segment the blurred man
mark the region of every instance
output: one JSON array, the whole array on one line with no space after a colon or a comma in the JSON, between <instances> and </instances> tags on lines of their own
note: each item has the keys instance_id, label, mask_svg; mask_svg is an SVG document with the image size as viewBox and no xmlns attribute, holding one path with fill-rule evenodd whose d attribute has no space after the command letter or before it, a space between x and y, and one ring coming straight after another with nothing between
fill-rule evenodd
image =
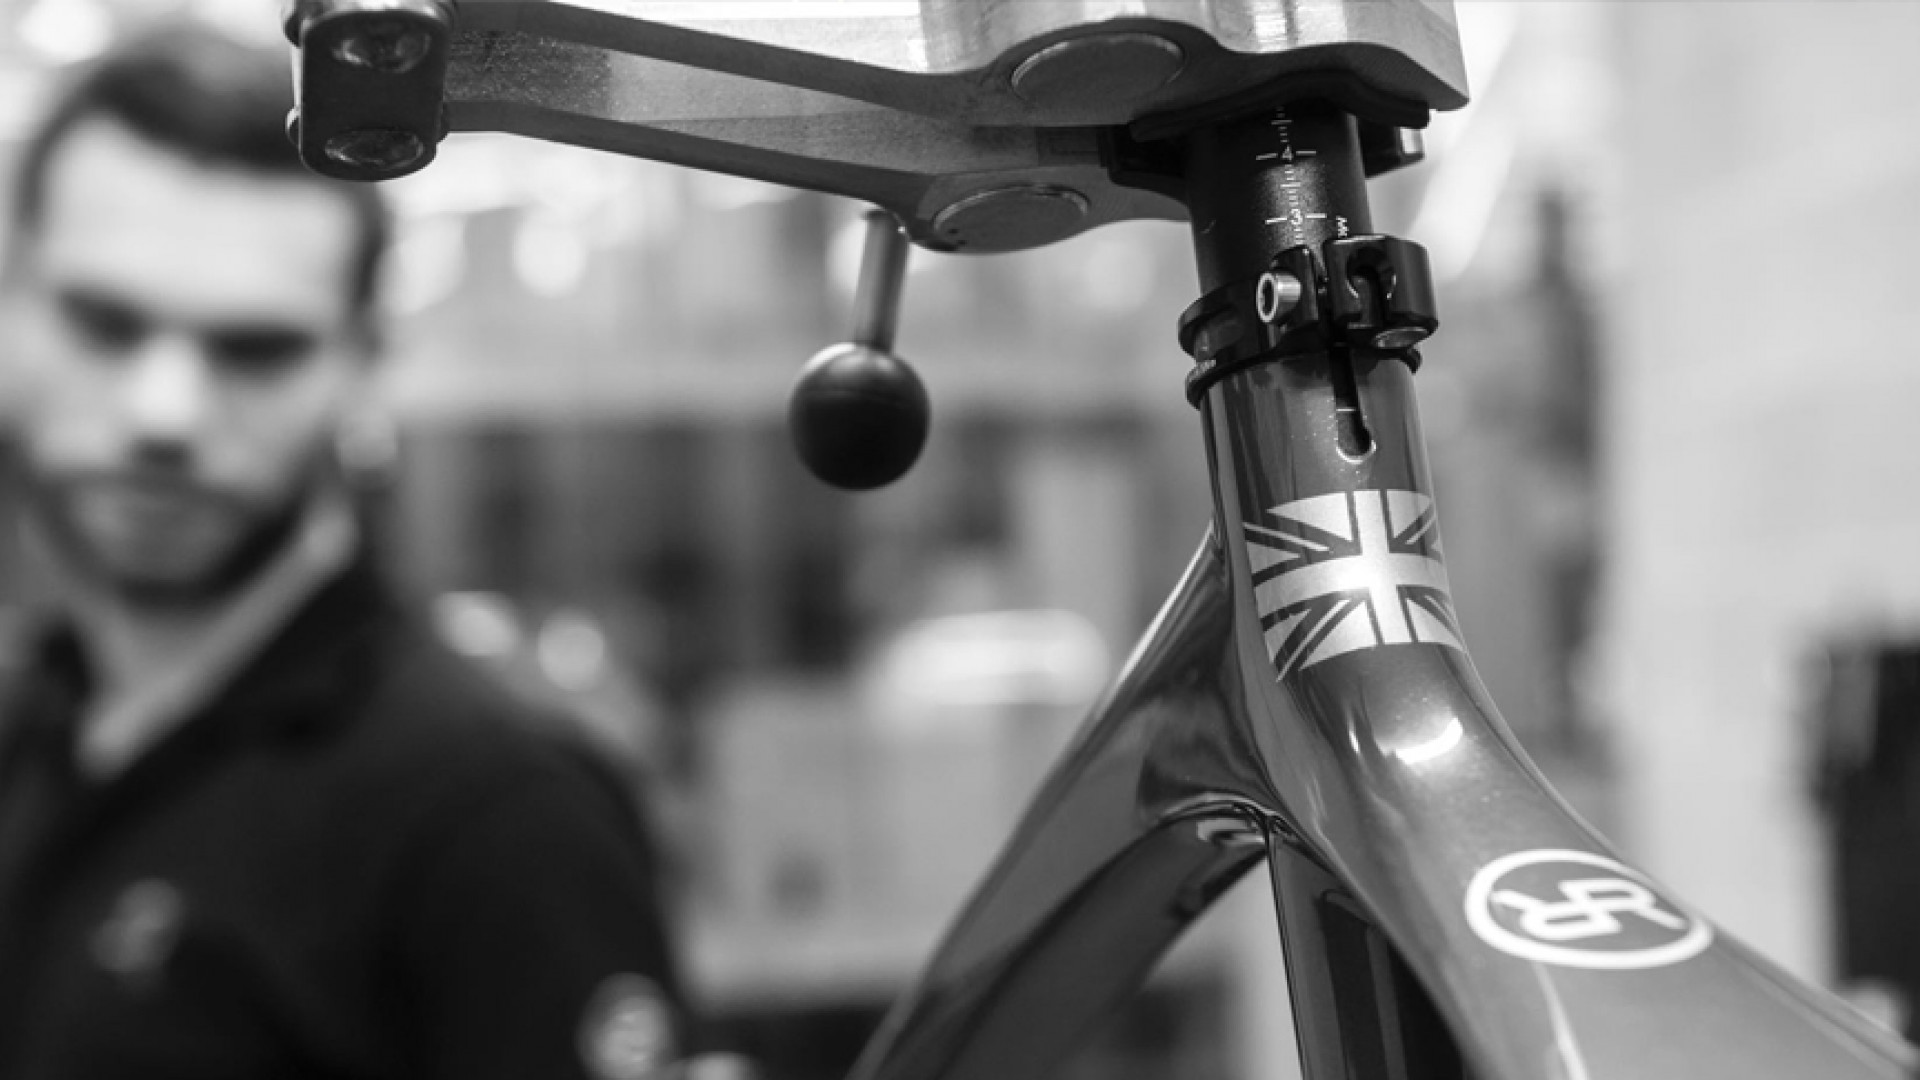
<instances>
[{"instance_id":1,"label":"blurred man","mask_svg":"<svg viewBox=\"0 0 1920 1080\"><path fill-rule=\"evenodd\" d=\"M640 1078L671 1056L673 987L644 846L623 796L519 721L510 703L437 647L368 564L336 446L362 404L379 338L373 299L386 222L372 190L337 186L304 173L280 129L289 106L284 59L257 57L206 32L175 30L125 46L89 71L58 101L23 154L0 290L0 354L9 357L33 535L47 554L61 615L31 653L0 717L0 1075L12 1080L120 1078Z\"/></svg>"}]
</instances>

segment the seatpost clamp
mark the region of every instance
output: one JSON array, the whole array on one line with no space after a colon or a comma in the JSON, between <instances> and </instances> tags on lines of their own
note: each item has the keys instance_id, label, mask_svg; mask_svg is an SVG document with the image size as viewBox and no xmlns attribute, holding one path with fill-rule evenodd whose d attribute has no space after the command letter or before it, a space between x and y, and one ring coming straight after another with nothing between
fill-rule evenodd
<instances>
[{"instance_id":1,"label":"seatpost clamp","mask_svg":"<svg viewBox=\"0 0 1920 1080\"><path fill-rule=\"evenodd\" d=\"M1438 329L1437 307L1428 255L1422 245L1392 236L1366 235L1329 240L1317 249L1301 245L1276 254L1263 274L1217 288L1190 306L1179 318L1179 344L1196 362L1187 384L1188 400L1197 405L1208 386L1230 372L1257 363L1321 354L1336 344L1400 359L1417 372L1422 359L1414 347Z\"/></svg>"}]
</instances>

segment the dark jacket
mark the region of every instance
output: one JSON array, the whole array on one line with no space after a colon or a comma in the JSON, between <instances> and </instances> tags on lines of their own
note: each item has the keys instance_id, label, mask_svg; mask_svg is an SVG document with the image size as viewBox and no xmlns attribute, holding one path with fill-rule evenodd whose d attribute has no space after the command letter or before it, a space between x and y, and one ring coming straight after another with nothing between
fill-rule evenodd
<instances>
[{"instance_id":1,"label":"dark jacket","mask_svg":"<svg viewBox=\"0 0 1920 1080\"><path fill-rule=\"evenodd\" d=\"M70 636L51 636L10 697L0 728L0 1076L10 1080L296 1080L300 1078L640 1078L663 1053L675 989L645 844L630 802L572 751L534 732L511 700L446 650L361 566L325 586L214 701L104 786L79 781L72 766L73 716L86 691L85 661Z\"/></svg>"}]
</instances>

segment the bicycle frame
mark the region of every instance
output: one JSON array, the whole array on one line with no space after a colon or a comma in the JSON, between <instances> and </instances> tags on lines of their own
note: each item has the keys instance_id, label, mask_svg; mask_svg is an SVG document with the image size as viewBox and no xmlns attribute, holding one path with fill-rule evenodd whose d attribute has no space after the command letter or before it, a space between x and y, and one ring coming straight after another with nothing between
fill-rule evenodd
<instances>
[{"instance_id":1,"label":"bicycle frame","mask_svg":"<svg viewBox=\"0 0 1920 1080\"><path fill-rule=\"evenodd\" d=\"M1387 3L1123 0L1019 4L929 0L886 32L922 49L878 46L835 20L751 29L715 15L695 29L662 4L468 0L447 86L456 127L491 126L865 197L892 208L922 243L980 251L1048 242L1109 219L1177 214L1191 218L1204 300L1186 327L1213 483L1214 524L1179 586L1065 756L913 991L896 1006L854 1073L858 1080L1003 1080L1044 1075L1112 1004L1133 991L1183 928L1262 857L1270 863L1306 1076L1330 1078L1880 1078L1912 1075L1913 1051L1731 940L1624 862L1550 790L1486 697L1453 620L1414 395L1414 334L1331 337L1281 349L1295 312L1347 304L1364 318L1420 311L1417 276L1370 227L1364 176L1413 152L1379 135L1407 111L1459 104L1457 42L1447 51L1445 6L1420 0ZM364 174L369 163L326 159L334 139L422 114L414 97L395 105L323 63L303 65L300 144L318 166ZM292 27L308 50L331 47L367 12L446 29L444 0L301 0ZM1158 38L1209 75L1163 79L1116 103L1059 87L1164 51ZM644 53L663 100L637 100L599 48ZM782 112L825 121L797 133L758 121ZM1034 64L1065 55L1069 66L1035 84ZM696 109L696 89L730 88Z\"/></svg>"}]
</instances>

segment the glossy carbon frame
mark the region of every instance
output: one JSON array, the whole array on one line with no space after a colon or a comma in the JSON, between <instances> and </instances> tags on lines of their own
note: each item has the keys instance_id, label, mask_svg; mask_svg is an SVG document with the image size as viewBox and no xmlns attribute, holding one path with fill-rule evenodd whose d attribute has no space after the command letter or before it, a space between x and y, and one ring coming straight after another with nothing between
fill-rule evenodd
<instances>
[{"instance_id":1,"label":"glossy carbon frame","mask_svg":"<svg viewBox=\"0 0 1920 1080\"><path fill-rule=\"evenodd\" d=\"M1265 857L1273 875L1303 1062L1308 1079L1862 1080L1912 1075L1913 1050L1752 954L1621 860L1553 794L1488 701L1454 626L1407 358L1338 343L1319 351L1218 366L1198 395L1216 503L1213 526L1177 589L1042 791L916 987L896 1006L856 1070L858 1080L1021 1080L1046 1074L1229 884ZM1192 220L1202 293L1258 280L1275 255L1370 230L1358 126L1326 97L1395 113L1368 117L1371 131L1465 101L1458 37L1447 0L918 0L897 18L871 18L842 6L821 17L761 19L763 4L642 0L291 0L287 30L301 50L298 144L315 169L371 180L423 166L446 129L507 131L866 199L893 212L917 242L949 250L1001 250L1046 244L1114 220L1185 216ZM354 34L417 29L427 62L353 55ZM1172 166L1114 153L1127 140L1176 151Z\"/></svg>"},{"instance_id":2,"label":"glossy carbon frame","mask_svg":"<svg viewBox=\"0 0 1920 1080\"><path fill-rule=\"evenodd\" d=\"M1408 357L1341 347L1243 366L1213 381L1200 400L1215 496L1213 526L1175 592L1052 776L914 990L892 1012L855 1072L856 1080L1016 1080L1047 1075L1110 1006L1136 990L1170 941L1237 877L1266 856L1272 872L1304 1071L1309 1080L1360 1078L1850 1080L1911 1075L1912 1050L1714 929L1618 856L1554 794L1494 709L1456 633L1445 583ZM1277 251L1369 228L1354 120L1336 108L1298 102L1190 137L1185 172L1203 290L1257 277ZM1567 899L1592 894L1639 897L1649 924L1591 942L1502 939L1493 903L1560 884ZM1667 937L1648 948L1607 951L1639 928ZM1506 867L1562 868L1561 878L1498 878ZM1360 541L1338 568L1314 557L1344 539ZM1489 876L1518 883L1489 899Z\"/></svg>"}]
</instances>

